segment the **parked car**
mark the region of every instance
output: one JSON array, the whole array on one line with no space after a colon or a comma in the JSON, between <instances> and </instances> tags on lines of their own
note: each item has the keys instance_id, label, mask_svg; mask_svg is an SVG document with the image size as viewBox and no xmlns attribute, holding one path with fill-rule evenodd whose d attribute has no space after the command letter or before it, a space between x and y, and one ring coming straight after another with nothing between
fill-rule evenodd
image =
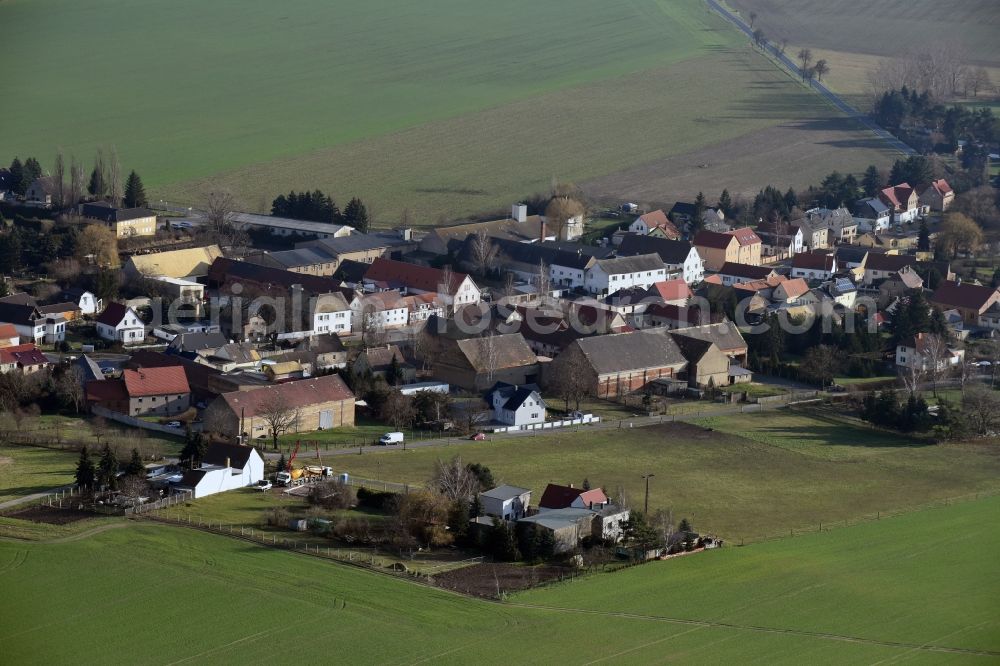
<instances>
[{"instance_id":1,"label":"parked car","mask_svg":"<svg viewBox=\"0 0 1000 666\"><path fill-rule=\"evenodd\" d=\"M584 414L582 412L578 411L573 411L569 412L568 417L572 419L583 418Z\"/></svg>"},{"instance_id":2,"label":"parked car","mask_svg":"<svg viewBox=\"0 0 1000 666\"><path fill-rule=\"evenodd\" d=\"M165 424L168 427L175 428L179 428L183 427L183 425L180 421L174 420L170 421Z\"/></svg>"},{"instance_id":3,"label":"parked car","mask_svg":"<svg viewBox=\"0 0 1000 666\"><path fill-rule=\"evenodd\" d=\"M257 482L256 486L260 491L265 492L272 488L272 483L266 480L262 480Z\"/></svg>"},{"instance_id":4,"label":"parked car","mask_svg":"<svg viewBox=\"0 0 1000 666\"><path fill-rule=\"evenodd\" d=\"M404 434L401 432L387 432L377 441L381 445L387 445L402 444L404 440Z\"/></svg>"},{"instance_id":5,"label":"parked car","mask_svg":"<svg viewBox=\"0 0 1000 666\"><path fill-rule=\"evenodd\" d=\"M486 433L479 432L470 436L470 440L477 441L483 441L487 439Z\"/></svg>"}]
</instances>

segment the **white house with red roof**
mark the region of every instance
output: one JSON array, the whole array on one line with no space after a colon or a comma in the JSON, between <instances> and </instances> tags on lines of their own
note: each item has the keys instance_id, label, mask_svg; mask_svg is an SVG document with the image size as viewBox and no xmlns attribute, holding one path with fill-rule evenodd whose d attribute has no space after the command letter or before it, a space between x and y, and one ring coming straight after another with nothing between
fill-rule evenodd
<instances>
[{"instance_id":1,"label":"white house with red roof","mask_svg":"<svg viewBox=\"0 0 1000 666\"><path fill-rule=\"evenodd\" d=\"M668 219L666 213L661 209L641 215L627 228L631 232L643 235L648 235L657 230L657 234L672 240L677 240L681 238L681 234L674 224Z\"/></svg>"},{"instance_id":2,"label":"white house with red roof","mask_svg":"<svg viewBox=\"0 0 1000 666\"><path fill-rule=\"evenodd\" d=\"M915 188L904 182L900 184L884 188L878 194L879 199L892 210L894 222L898 224L913 222L920 216L920 207L919 198Z\"/></svg>"},{"instance_id":3,"label":"white house with red roof","mask_svg":"<svg viewBox=\"0 0 1000 666\"><path fill-rule=\"evenodd\" d=\"M121 342L126 345L141 344L145 338L145 325L133 308L113 301L96 319L96 330L99 337L112 342Z\"/></svg>"},{"instance_id":4,"label":"white house with red roof","mask_svg":"<svg viewBox=\"0 0 1000 666\"><path fill-rule=\"evenodd\" d=\"M943 338L926 333L918 333L911 338L900 342L896 349L896 366L903 368L916 368L922 371L929 371L934 367L936 358L937 371L942 371L958 365L964 358L964 350L956 349L947 345Z\"/></svg>"},{"instance_id":5,"label":"white house with red roof","mask_svg":"<svg viewBox=\"0 0 1000 666\"><path fill-rule=\"evenodd\" d=\"M481 291L470 276L463 273L422 266L380 257L376 258L365 274L363 280L366 290L373 291L397 290L405 294L438 293L445 304L452 308L478 303L481 297Z\"/></svg>"}]
</instances>

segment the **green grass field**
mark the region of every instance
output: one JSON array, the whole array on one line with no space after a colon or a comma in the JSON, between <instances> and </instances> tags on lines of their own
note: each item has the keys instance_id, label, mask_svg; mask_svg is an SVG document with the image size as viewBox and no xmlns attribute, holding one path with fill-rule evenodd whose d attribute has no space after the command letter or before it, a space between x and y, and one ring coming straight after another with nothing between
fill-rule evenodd
<instances>
[{"instance_id":1,"label":"green grass field","mask_svg":"<svg viewBox=\"0 0 1000 666\"><path fill-rule=\"evenodd\" d=\"M77 457L74 453L48 449L20 446L0 447L0 502L62 486L73 483Z\"/></svg>"},{"instance_id":2,"label":"green grass field","mask_svg":"<svg viewBox=\"0 0 1000 666\"><path fill-rule=\"evenodd\" d=\"M919 663L990 663L1000 652L995 598L1000 591L992 556L1000 545L996 524L1000 501L993 499L930 510L855 527L742 548L733 548L574 581L517 595L507 605L478 601L360 570L185 529L134 523L77 540L42 545L0 541L0 637L6 662L22 664L77 663L294 663L306 654L358 664L657 663L698 660L722 663L872 663L903 660ZM980 653L936 651L949 648Z\"/></svg>"},{"instance_id":3,"label":"green grass field","mask_svg":"<svg viewBox=\"0 0 1000 666\"><path fill-rule=\"evenodd\" d=\"M702 0L639 0L627 3L575 0L493 2L440 0L411 7L392 0L294 0L289 3L247 5L236 0L172 2L101 0L84 8L67 0L18 0L0 5L5 31L0 54L8 62L30 52L32 68L13 68L5 78L5 93L17 100L0 127L0 142L10 153L36 154L49 166L58 145L89 163L96 147L116 144L125 168L139 170L153 199L198 204L205 191L232 190L243 209L264 209L279 191L320 187L341 200L362 195L377 222L394 225L405 207L418 225L507 207L515 199L546 188L553 177L590 184L596 196L641 195L645 202L696 193L707 181L735 192L755 193L768 177L801 188L832 170L860 171L871 162L886 164L892 156L852 126L840 126L832 110L750 51L735 31L709 12ZM664 159L681 159L683 171L735 154L753 156L754 165L688 174L699 177L664 189L662 176L679 170L654 166ZM760 144L727 150L727 142L768 130ZM766 159L767 152L790 144L796 151ZM760 162L789 165L762 174ZM652 165L637 174L627 170L639 165Z\"/></svg>"},{"instance_id":4,"label":"green grass field","mask_svg":"<svg viewBox=\"0 0 1000 666\"><path fill-rule=\"evenodd\" d=\"M488 442L340 457L332 462L336 470L378 480L419 483L430 477L435 460L460 455L464 461L487 464L499 481L532 489L536 501L547 482L581 484L585 478L613 493L622 485L635 506L642 506L644 488L642 474L655 473L650 486L650 509L671 508L677 518L689 517L696 527L734 539L754 539L837 522L852 521L864 516L913 508L938 499L1000 489L1000 448L991 444L953 444L926 446L905 438L800 414L785 411L702 419L713 432L689 425L670 425L624 430L590 430L493 440Z\"/></svg>"}]
</instances>

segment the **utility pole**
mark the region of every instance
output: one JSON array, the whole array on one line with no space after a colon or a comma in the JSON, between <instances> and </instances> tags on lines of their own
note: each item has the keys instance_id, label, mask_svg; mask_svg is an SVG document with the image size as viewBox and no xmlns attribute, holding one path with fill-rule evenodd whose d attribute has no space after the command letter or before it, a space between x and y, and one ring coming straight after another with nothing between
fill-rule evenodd
<instances>
[{"instance_id":1,"label":"utility pole","mask_svg":"<svg viewBox=\"0 0 1000 666\"><path fill-rule=\"evenodd\" d=\"M649 479L655 476L655 474L648 473L642 476L645 481L645 493L644 510L644 514L648 517L649 488Z\"/></svg>"}]
</instances>

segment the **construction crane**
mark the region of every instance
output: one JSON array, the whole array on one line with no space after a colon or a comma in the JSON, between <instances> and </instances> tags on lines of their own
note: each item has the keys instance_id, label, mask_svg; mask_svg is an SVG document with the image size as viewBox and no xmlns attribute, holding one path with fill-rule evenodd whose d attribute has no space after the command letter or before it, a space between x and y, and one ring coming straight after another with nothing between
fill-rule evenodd
<instances>
[{"instance_id":1,"label":"construction crane","mask_svg":"<svg viewBox=\"0 0 1000 666\"><path fill-rule=\"evenodd\" d=\"M297 441L287 463L286 469L279 472L276 476L276 480L279 485L286 486L297 485L307 479L313 479L321 477L328 477L332 475L332 469L323 465L320 457L318 444L316 448L317 456L320 460L320 465L308 465L299 469L293 468L293 463L299 452L301 443Z\"/></svg>"}]
</instances>

